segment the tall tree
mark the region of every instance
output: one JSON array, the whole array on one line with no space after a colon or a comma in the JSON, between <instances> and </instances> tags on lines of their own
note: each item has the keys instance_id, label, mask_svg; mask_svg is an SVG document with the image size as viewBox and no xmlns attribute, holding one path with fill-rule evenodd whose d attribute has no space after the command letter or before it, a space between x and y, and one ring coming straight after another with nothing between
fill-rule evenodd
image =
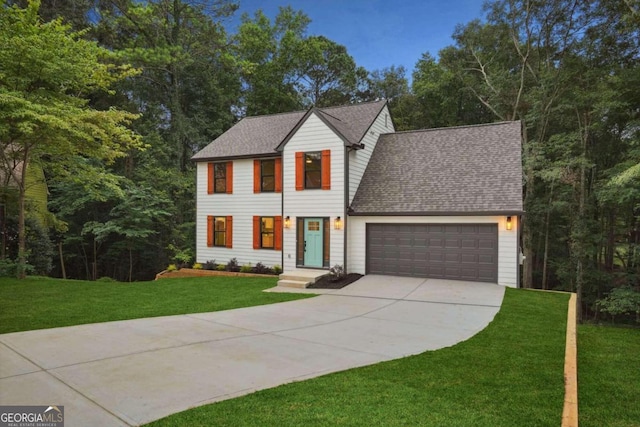
<instances>
[{"instance_id":1,"label":"tall tree","mask_svg":"<svg viewBox=\"0 0 640 427\"><path fill-rule=\"evenodd\" d=\"M298 83L299 89L307 104L321 106L341 105L369 98L366 92L368 72L362 67L358 67L353 58L349 55L345 46L336 43L323 36L311 36L303 41L300 51L300 77Z\"/></svg>"},{"instance_id":2,"label":"tall tree","mask_svg":"<svg viewBox=\"0 0 640 427\"><path fill-rule=\"evenodd\" d=\"M124 155L127 150L140 147L140 139L126 126L137 116L115 108L100 110L90 107L88 98L95 92L108 91L115 82L133 76L136 72L127 66L114 66L114 53L81 38L81 34L73 31L58 19L45 23L41 22L38 12L40 4L37 0L32 0L25 9L0 5L0 160L5 173L11 174L19 189L19 223L18 276L24 278L25 253L25 178L30 162L52 157L60 164L74 161L79 156L98 158L111 162Z\"/></svg>"},{"instance_id":3,"label":"tall tree","mask_svg":"<svg viewBox=\"0 0 640 427\"><path fill-rule=\"evenodd\" d=\"M243 85L242 96L242 108L245 115L254 115L287 112L302 108L303 101L295 85L299 72L298 53L310 21L309 17L300 11L295 11L290 7L281 7L278 14L273 22L259 9L251 19L246 13L242 17L242 23L235 38L237 42L237 55L241 65Z\"/></svg>"}]
</instances>

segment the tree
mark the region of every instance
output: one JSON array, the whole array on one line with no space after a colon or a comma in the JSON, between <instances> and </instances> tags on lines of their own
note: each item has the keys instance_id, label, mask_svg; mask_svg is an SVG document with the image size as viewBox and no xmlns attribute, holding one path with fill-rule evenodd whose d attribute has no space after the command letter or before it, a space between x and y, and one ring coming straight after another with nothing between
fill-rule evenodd
<instances>
[{"instance_id":1,"label":"tree","mask_svg":"<svg viewBox=\"0 0 640 427\"><path fill-rule=\"evenodd\" d=\"M127 150L141 147L139 137L127 127L136 115L114 108L99 110L89 106L89 98L93 93L110 90L111 85L136 73L127 65L116 66L114 54L93 42L82 39L82 33L74 32L58 19L45 23L40 22L38 12L40 4L37 0L32 0L24 10L16 6L8 7L0 3L0 144L0 159L4 171L12 176L18 187L19 222L18 277L24 277L25 251L25 175L30 162L53 158L60 165L73 161L79 156L98 158L111 162L124 155Z\"/></svg>"},{"instance_id":2,"label":"tree","mask_svg":"<svg viewBox=\"0 0 640 427\"><path fill-rule=\"evenodd\" d=\"M305 37L305 33L310 20L307 15L290 7L281 8L273 23L264 14L261 10L257 11L252 20L246 13L242 17L242 23L235 38L237 55L241 66L243 84L242 95L242 108L244 114L251 115L269 114L292 111L303 107L303 101L295 86L299 73L298 52Z\"/></svg>"},{"instance_id":3,"label":"tree","mask_svg":"<svg viewBox=\"0 0 640 427\"><path fill-rule=\"evenodd\" d=\"M327 106L346 104L366 98L364 91L368 73L364 68L356 66L354 59L349 55L345 46L336 43L323 36L311 36L304 40L300 48L300 75L298 83L299 90L308 105Z\"/></svg>"}]
</instances>

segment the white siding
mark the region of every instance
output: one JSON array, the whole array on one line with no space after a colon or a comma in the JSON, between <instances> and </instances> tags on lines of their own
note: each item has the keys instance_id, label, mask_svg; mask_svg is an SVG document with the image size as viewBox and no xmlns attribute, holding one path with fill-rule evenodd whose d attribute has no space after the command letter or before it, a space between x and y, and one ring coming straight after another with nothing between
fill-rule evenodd
<instances>
[{"instance_id":1,"label":"white siding","mask_svg":"<svg viewBox=\"0 0 640 427\"><path fill-rule=\"evenodd\" d=\"M312 113L285 146L283 154L283 185L284 203L283 218L290 215L291 221L291 227L283 231L284 272L289 271L296 268L296 217L330 217L330 265L344 264L344 230L334 230L333 223L337 215L344 219L344 143L322 120ZM315 152L323 150L331 150L331 190L325 190L318 189L295 191L295 152Z\"/></svg>"},{"instance_id":2,"label":"white siding","mask_svg":"<svg viewBox=\"0 0 640 427\"><path fill-rule=\"evenodd\" d=\"M349 154L349 204L351 204L374 149L381 134L394 132L394 127L386 104L376 119L361 141L366 147L361 150L351 151Z\"/></svg>"},{"instance_id":3,"label":"white siding","mask_svg":"<svg viewBox=\"0 0 640 427\"><path fill-rule=\"evenodd\" d=\"M353 216L349 218L348 241L348 271L356 273L365 274L366 262L366 223L373 223L498 223L498 284L511 287L517 287L518 243L518 231L519 224L516 216L513 216L513 230L506 230L506 217L502 216L451 216L447 217L439 216Z\"/></svg>"},{"instance_id":4,"label":"white siding","mask_svg":"<svg viewBox=\"0 0 640 427\"><path fill-rule=\"evenodd\" d=\"M253 159L233 160L233 194L207 194L207 162L201 162L197 163L197 184L196 261L202 263L211 260L225 264L232 258L237 258L240 265L247 263L255 264L260 262L267 266L282 265L282 252L268 249L253 250L253 216L281 216L281 193L253 193ZM215 247L207 247L207 215L233 216L233 248Z\"/></svg>"}]
</instances>

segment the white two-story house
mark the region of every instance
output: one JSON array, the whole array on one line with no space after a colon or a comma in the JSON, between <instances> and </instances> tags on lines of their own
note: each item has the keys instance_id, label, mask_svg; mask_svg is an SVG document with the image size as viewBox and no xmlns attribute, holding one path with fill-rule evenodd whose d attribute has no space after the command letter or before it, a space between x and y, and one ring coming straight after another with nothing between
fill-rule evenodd
<instances>
[{"instance_id":1,"label":"white two-story house","mask_svg":"<svg viewBox=\"0 0 640 427\"><path fill-rule=\"evenodd\" d=\"M441 278L491 282L509 286L518 285L518 261L519 219L522 212L522 176L520 154L521 139L519 122L396 133L385 100L330 108L312 108L307 111L244 118L193 157L197 164L197 261L225 263L234 257L241 264L281 265L285 274L303 269L323 271L335 265L343 265L348 272Z\"/></svg>"}]
</instances>

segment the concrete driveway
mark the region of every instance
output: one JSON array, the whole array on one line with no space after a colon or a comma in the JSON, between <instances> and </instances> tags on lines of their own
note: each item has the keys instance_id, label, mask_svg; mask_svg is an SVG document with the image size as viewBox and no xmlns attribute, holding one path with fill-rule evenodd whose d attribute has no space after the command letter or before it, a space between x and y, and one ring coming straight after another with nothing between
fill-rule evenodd
<instances>
[{"instance_id":1,"label":"concrete driveway","mask_svg":"<svg viewBox=\"0 0 640 427\"><path fill-rule=\"evenodd\" d=\"M499 285L431 279L401 278L382 276L367 276L342 290L330 291L311 299L218 312L130 320L0 335L0 405L64 405L66 427L139 425L190 408L290 382L446 347L467 339L483 329L495 316L503 300L504 288Z\"/></svg>"}]
</instances>

